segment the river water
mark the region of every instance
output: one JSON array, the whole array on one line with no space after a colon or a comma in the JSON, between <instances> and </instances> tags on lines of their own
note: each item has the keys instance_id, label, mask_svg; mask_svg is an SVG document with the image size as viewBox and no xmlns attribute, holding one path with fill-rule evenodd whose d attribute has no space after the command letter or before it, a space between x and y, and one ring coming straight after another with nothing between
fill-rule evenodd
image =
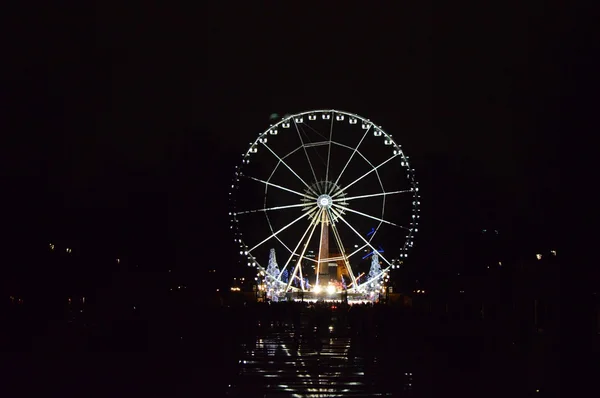
<instances>
[{"instance_id":1,"label":"river water","mask_svg":"<svg viewBox=\"0 0 600 398\"><path fill-rule=\"evenodd\" d=\"M542 335L522 335L491 330L494 326L474 322L450 323L423 317L394 316L388 309L364 308L349 317L347 311L331 310L316 314L314 309L302 308L297 319L272 313L268 316L251 316L257 327L246 329L245 338L239 343L236 369L228 387L228 396L259 397L440 396L450 395L473 397L557 396L558 387L557 357L548 338Z\"/></svg>"}]
</instances>

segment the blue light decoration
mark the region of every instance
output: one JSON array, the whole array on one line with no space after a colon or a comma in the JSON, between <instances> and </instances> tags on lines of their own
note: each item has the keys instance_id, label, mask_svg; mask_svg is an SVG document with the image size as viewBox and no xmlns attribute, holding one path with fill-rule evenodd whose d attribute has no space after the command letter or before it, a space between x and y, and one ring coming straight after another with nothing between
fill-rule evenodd
<instances>
[{"instance_id":1,"label":"blue light decoration","mask_svg":"<svg viewBox=\"0 0 600 398\"><path fill-rule=\"evenodd\" d=\"M375 229L376 228L372 227L370 232L367 233L366 237L368 237L374 234L375 233ZM376 252L374 251L371 252L362 257L363 260L366 259L371 256ZM379 246L379 250L376 251L379 253L383 253L384 251L381 246Z\"/></svg>"},{"instance_id":2,"label":"blue light decoration","mask_svg":"<svg viewBox=\"0 0 600 398\"><path fill-rule=\"evenodd\" d=\"M346 281L345 280L343 274L341 277L341 283L342 287L344 290L347 289Z\"/></svg>"},{"instance_id":3,"label":"blue light decoration","mask_svg":"<svg viewBox=\"0 0 600 398\"><path fill-rule=\"evenodd\" d=\"M376 252L374 251L371 252L362 257L363 260L371 256ZM379 253L383 253L384 251L380 245L379 248L377 251Z\"/></svg>"},{"instance_id":4,"label":"blue light decoration","mask_svg":"<svg viewBox=\"0 0 600 398\"><path fill-rule=\"evenodd\" d=\"M282 274L281 279L284 283L288 283L289 275L288 271L289 270L285 269Z\"/></svg>"}]
</instances>

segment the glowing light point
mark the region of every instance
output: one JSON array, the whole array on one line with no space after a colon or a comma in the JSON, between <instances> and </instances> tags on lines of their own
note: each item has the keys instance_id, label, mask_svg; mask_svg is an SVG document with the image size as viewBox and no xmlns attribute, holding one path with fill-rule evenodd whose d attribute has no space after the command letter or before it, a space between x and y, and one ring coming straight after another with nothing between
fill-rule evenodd
<instances>
[{"instance_id":1,"label":"glowing light point","mask_svg":"<svg viewBox=\"0 0 600 398\"><path fill-rule=\"evenodd\" d=\"M327 288L327 293L330 294L334 294L336 291L336 287L333 285L329 285Z\"/></svg>"},{"instance_id":2,"label":"glowing light point","mask_svg":"<svg viewBox=\"0 0 600 398\"><path fill-rule=\"evenodd\" d=\"M332 197L326 194L324 194L319 196L317 200L317 204L319 208L325 208L327 209L331 208L333 202Z\"/></svg>"}]
</instances>

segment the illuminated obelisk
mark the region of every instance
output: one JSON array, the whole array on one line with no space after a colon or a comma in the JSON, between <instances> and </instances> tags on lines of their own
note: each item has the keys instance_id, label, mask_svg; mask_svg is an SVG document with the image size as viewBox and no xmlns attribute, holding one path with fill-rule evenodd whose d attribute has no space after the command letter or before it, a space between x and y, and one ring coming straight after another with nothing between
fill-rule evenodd
<instances>
[{"instance_id":1,"label":"illuminated obelisk","mask_svg":"<svg viewBox=\"0 0 600 398\"><path fill-rule=\"evenodd\" d=\"M317 284L319 284L320 279L322 284L327 284L329 280L329 270L328 266L329 262L329 220L327 212L323 210L321 220L321 233L319 250L318 261L316 269L316 276Z\"/></svg>"}]
</instances>

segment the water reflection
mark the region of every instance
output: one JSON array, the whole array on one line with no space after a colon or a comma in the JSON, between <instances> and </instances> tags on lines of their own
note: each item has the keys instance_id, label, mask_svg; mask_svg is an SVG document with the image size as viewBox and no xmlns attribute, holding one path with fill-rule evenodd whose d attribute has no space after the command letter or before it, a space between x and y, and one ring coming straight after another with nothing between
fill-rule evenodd
<instances>
[{"instance_id":1,"label":"water reflection","mask_svg":"<svg viewBox=\"0 0 600 398\"><path fill-rule=\"evenodd\" d=\"M239 375L229 394L233 396L285 396L308 397L377 396L391 395L378 386L373 379L364 376L369 366L369 360L352 354L352 346L358 342L350 336L349 328L337 321L334 327L330 318L328 324L315 326L306 313L304 317L300 326L283 322L279 326L262 329L252 342L242 344ZM371 365L377 363L376 358L371 358Z\"/></svg>"},{"instance_id":2,"label":"water reflection","mask_svg":"<svg viewBox=\"0 0 600 398\"><path fill-rule=\"evenodd\" d=\"M550 357L543 363L535 359L540 357L539 352L552 353L547 344L535 337L540 347L535 350L536 345L514 342L513 333L507 330L484 331L484 325L448 323L444 320L404 314L388 308L322 310L318 308L286 306L282 304L276 313L249 312L244 330L248 331L240 345L237 374L229 389L228 396L260 397L283 396L314 397L384 396L441 396L449 394L458 394L464 397L477 396L528 396L536 390L544 390L542 386L549 377L555 358ZM277 321L266 320L267 316L274 317ZM392 318L396 325L389 325Z\"/></svg>"}]
</instances>

